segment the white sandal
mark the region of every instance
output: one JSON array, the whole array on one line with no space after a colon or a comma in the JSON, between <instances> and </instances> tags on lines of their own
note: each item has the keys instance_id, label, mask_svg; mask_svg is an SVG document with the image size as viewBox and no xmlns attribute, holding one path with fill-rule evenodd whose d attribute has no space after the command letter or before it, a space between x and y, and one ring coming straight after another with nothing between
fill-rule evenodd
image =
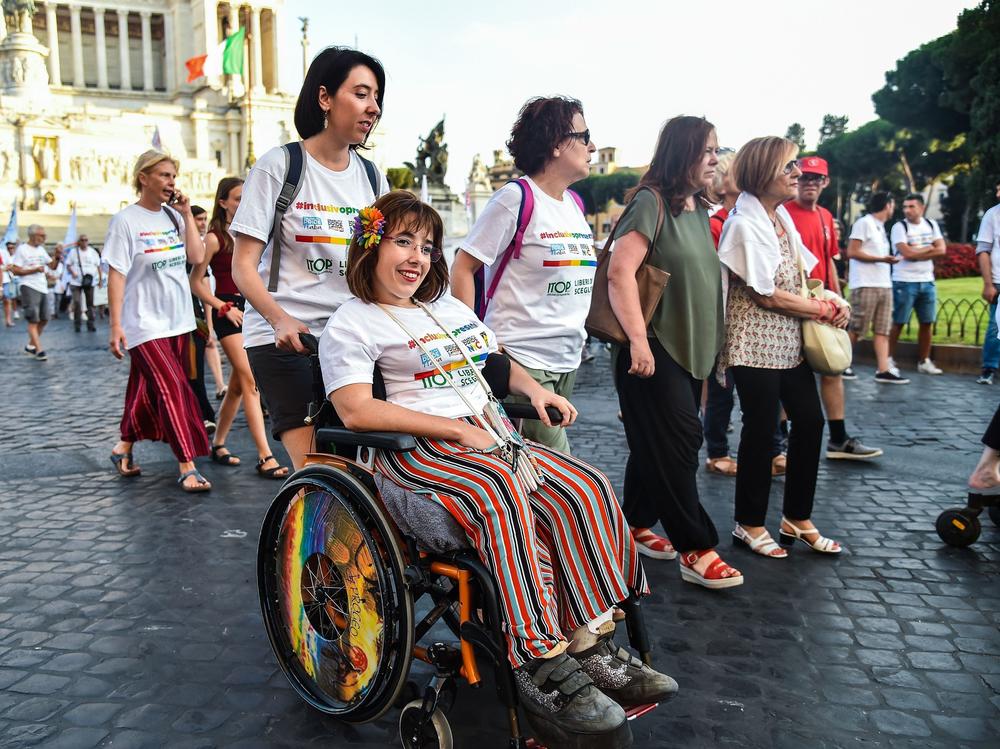
<instances>
[{"instance_id":1,"label":"white sandal","mask_svg":"<svg viewBox=\"0 0 1000 749\"><path fill-rule=\"evenodd\" d=\"M783 516L779 533L780 543L784 546L793 546L796 540L800 540L816 552L830 554L840 554L843 548L835 541L825 537L815 528L803 530L796 526ZM815 542L810 542L805 536L814 533L818 534ZM792 529L792 534L785 531L786 526Z\"/></svg>"},{"instance_id":2,"label":"white sandal","mask_svg":"<svg viewBox=\"0 0 1000 749\"><path fill-rule=\"evenodd\" d=\"M753 537L741 525L737 524L732 533L734 543L743 545L753 552L766 557L779 559L788 557L788 552L780 547L773 539L767 530L757 537ZM780 553L773 553L776 551Z\"/></svg>"}]
</instances>

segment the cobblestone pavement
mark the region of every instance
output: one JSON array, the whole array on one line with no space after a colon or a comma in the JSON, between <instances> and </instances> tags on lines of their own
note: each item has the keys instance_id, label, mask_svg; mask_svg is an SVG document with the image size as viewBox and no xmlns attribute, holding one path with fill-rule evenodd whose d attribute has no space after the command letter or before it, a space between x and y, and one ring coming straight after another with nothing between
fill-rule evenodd
<instances>
[{"instance_id":1,"label":"cobblestone pavement","mask_svg":"<svg viewBox=\"0 0 1000 749\"><path fill-rule=\"evenodd\" d=\"M116 479L106 458L116 433L127 368L104 351L105 333L74 335L66 321L56 321L45 335L50 361L39 363L22 356L23 327L0 333L2 451L0 462L0 747L392 746L396 745L396 710L371 725L347 726L325 718L299 701L278 669L261 624L254 579L256 535L263 511L279 484L257 480L249 464L239 469L203 466L216 488L208 495L183 495L174 485L175 466L165 445L141 445L136 452L145 474L134 482ZM785 561L766 560L723 544L721 552L747 574L745 586L717 594L681 583L675 563L653 562L646 565L654 591L647 607L657 666L678 678L682 689L675 701L632 724L636 747L997 747L1000 733L1000 533L987 519L978 544L962 551L941 545L932 527L939 509L962 502L962 485L980 449L978 439L1000 393L963 377L914 377L909 387L877 387L864 367L859 380L848 384L849 428L887 453L875 464L822 463L815 520L848 548L840 558L828 559L799 548ZM603 468L620 487L626 451L608 375L606 353L582 369L576 400L584 417L570 435L577 453ZM457 746L504 746L504 720L490 690L463 690L450 717ZM725 538L731 526L732 479L700 476L705 504ZM229 443L248 460L254 457L244 428ZM778 479L769 526L776 531L781 483Z\"/></svg>"}]
</instances>

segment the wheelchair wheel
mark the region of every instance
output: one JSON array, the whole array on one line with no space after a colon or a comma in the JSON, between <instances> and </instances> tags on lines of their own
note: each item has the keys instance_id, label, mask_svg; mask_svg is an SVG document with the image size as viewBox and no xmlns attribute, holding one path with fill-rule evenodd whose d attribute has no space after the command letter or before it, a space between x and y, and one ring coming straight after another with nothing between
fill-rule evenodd
<instances>
[{"instance_id":1,"label":"wheelchair wheel","mask_svg":"<svg viewBox=\"0 0 1000 749\"><path fill-rule=\"evenodd\" d=\"M424 710L422 699L416 699L405 705L401 712L399 722L399 733L401 744L404 749L453 749L453 736L447 719L441 709L435 709L427 716Z\"/></svg>"},{"instance_id":2,"label":"wheelchair wheel","mask_svg":"<svg viewBox=\"0 0 1000 749\"><path fill-rule=\"evenodd\" d=\"M988 514L995 526L1000 526L1000 505L993 505L988 508Z\"/></svg>"},{"instance_id":3,"label":"wheelchair wheel","mask_svg":"<svg viewBox=\"0 0 1000 749\"><path fill-rule=\"evenodd\" d=\"M936 523L936 529L940 538L949 545L957 547L967 547L977 540L981 532L981 525L978 517L966 513L965 509L954 508L943 511L938 517Z\"/></svg>"},{"instance_id":4,"label":"wheelchair wheel","mask_svg":"<svg viewBox=\"0 0 1000 749\"><path fill-rule=\"evenodd\" d=\"M373 721L393 705L407 677L412 655L414 627L413 601L403 578L404 561L391 524L364 483L348 472L315 464L297 472L286 482L266 513L258 546L258 588L266 630L277 660L296 692L314 708L348 722Z\"/></svg>"}]
</instances>

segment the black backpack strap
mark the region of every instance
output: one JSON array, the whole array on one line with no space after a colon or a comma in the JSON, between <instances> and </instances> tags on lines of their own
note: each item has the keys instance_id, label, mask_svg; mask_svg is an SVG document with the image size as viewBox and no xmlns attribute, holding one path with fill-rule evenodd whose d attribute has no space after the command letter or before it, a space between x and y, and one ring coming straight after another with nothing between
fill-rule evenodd
<instances>
[{"instance_id":1,"label":"black backpack strap","mask_svg":"<svg viewBox=\"0 0 1000 749\"><path fill-rule=\"evenodd\" d=\"M179 224L175 215L172 210L168 209L166 205L161 205L162 209L166 214L178 234L180 240L183 241L184 237L181 232Z\"/></svg>"},{"instance_id":2,"label":"black backpack strap","mask_svg":"<svg viewBox=\"0 0 1000 749\"><path fill-rule=\"evenodd\" d=\"M301 188L302 178L304 171L304 154L301 142L296 141L283 145L282 149L285 160L285 174L284 181L276 201L274 217L270 238L272 242L271 251L271 261L269 275L268 291L274 293L277 289L281 250L281 225L284 215Z\"/></svg>"},{"instance_id":3,"label":"black backpack strap","mask_svg":"<svg viewBox=\"0 0 1000 749\"><path fill-rule=\"evenodd\" d=\"M357 154L365 169L368 180L372 189L373 194L376 199L380 197L379 186L380 180L377 168L373 162L358 154Z\"/></svg>"}]
</instances>

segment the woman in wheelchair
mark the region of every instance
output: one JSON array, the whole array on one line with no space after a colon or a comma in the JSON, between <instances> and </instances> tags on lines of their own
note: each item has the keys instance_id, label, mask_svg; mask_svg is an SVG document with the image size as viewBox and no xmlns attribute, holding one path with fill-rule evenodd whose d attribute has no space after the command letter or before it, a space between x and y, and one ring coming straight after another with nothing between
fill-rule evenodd
<instances>
[{"instance_id":1,"label":"woman in wheelchair","mask_svg":"<svg viewBox=\"0 0 1000 749\"><path fill-rule=\"evenodd\" d=\"M444 507L456 520L497 582L509 657L529 720L539 736L555 745L612 747L628 745L631 737L623 707L666 700L678 685L613 644L613 608L631 595L649 593L644 573L622 512L606 476L584 462L536 444L525 444L508 420L479 370L498 356L495 337L464 304L447 294L448 270L440 250L444 230L438 213L409 194L398 190L379 199L356 219L347 265L347 283L355 297L341 306L328 323L318 347L325 389L344 425L355 431L393 431L413 434L418 447L410 452L377 451L374 461L376 471L392 482ZM567 426L577 415L568 400L542 388L514 362L509 363L509 391L529 397L543 423L551 424L545 407L557 408ZM374 399L372 389L376 364L385 381L386 400Z\"/></svg>"}]
</instances>

